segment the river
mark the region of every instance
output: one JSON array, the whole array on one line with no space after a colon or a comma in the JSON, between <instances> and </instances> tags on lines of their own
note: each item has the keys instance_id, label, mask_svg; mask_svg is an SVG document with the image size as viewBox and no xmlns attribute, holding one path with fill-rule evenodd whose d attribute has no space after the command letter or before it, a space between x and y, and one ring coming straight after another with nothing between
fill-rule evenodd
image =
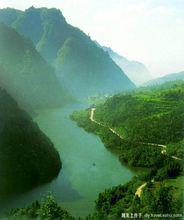
<instances>
[{"instance_id":1,"label":"river","mask_svg":"<svg viewBox=\"0 0 184 220\"><path fill-rule=\"evenodd\" d=\"M80 216L84 217L93 211L95 203L94 202L97 198L99 193L104 191L107 188L128 182L134 174L128 167L122 165L119 161L116 155L113 154L106 149L100 139L95 135L86 132L77 126L76 123L70 120L69 115L75 110L87 107L81 104L72 105L62 108L49 110L39 113L34 120L36 121L41 129L52 141L59 152L63 165L63 167L58 177L50 183L40 187L15 199L11 203L12 207L19 207L24 206L37 199L39 199L51 192L52 192L62 207L67 209L72 215L77 217Z\"/></svg>"}]
</instances>

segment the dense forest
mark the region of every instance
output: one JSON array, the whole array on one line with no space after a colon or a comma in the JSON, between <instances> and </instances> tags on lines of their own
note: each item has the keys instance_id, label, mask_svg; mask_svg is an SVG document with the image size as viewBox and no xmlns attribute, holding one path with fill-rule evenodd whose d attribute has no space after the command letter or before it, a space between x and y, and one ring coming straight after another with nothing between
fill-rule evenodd
<instances>
[{"instance_id":1,"label":"dense forest","mask_svg":"<svg viewBox=\"0 0 184 220\"><path fill-rule=\"evenodd\" d=\"M117 156L121 163L133 168L145 170L135 176L125 185L118 185L108 189L98 195L93 213L84 219L89 220L116 220L133 218L148 219L147 213L154 215L154 219L164 219L173 218L182 219L183 205L183 199L184 125L184 81L169 82L162 85L136 89L134 84L120 67L125 60L117 54L112 56L114 52L101 47L87 35L79 29L69 25L59 9L36 8L32 7L24 11L9 8L0 10L0 159L0 209L3 202L9 201L40 185L50 182L57 177L62 166L59 154L51 141L40 129L28 114L57 108L69 103L88 99L95 100L97 104L93 104L88 109L74 112L71 116L72 120L87 131L99 136L107 149ZM73 216L60 206L51 195L40 201L36 201L26 207L8 212L5 218L17 220L23 219L48 220L75 220ZM183 79L183 72L157 80L163 82L169 79ZM140 64L128 61L130 65L128 69L132 72L140 68ZM98 99L98 97L106 97L105 101ZM57 131L61 136L63 127ZM146 73L143 65L140 71ZM137 76L135 80L141 79L141 75ZM60 124L60 113L57 119ZM92 163L94 169L97 163Z\"/></svg>"},{"instance_id":2,"label":"dense forest","mask_svg":"<svg viewBox=\"0 0 184 220\"><path fill-rule=\"evenodd\" d=\"M133 167L144 167L148 169L140 175L135 177L125 185L119 185L106 190L100 194L95 202L95 211L85 218L87 220L101 220L112 219L116 220L124 218L127 219L132 218L147 219L149 214L156 219L165 219L175 217L182 220L183 204L183 118L184 84L183 82L178 81L151 88L143 88L128 94L119 94L106 100L105 103L94 106L86 110L74 112L70 117L77 122L78 126L82 127L87 131L97 134L102 140L107 148L118 155L122 163L126 163ZM49 196L41 202L36 201L25 208L13 210L8 214L8 219L46 219L50 220L55 219L65 219L72 220L74 218L56 202L52 196ZM30 165L35 168L36 161L34 157L34 163ZM94 107L95 109L93 118L91 114ZM141 129L143 126L147 126L147 130ZM117 114L118 120L115 119Z\"/></svg>"},{"instance_id":3,"label":"dense forest","mask_svg":"<svg viewBox=\"0 0 184 220\"><path fill-rule=\"evenodd\" d=\"M0 154L0 196L1 200L26 191L31 189L41 184L47 183L57 176L61 168L61 163L59 155L52 143L42 132L36 124L35 124L27 113L20 109L16 102L9 96L5 90L0 89Z\"/></svg>"},{"instance_id":4,"label":"dense forest","mask_svg":"<svg viewBox=\"0 0 184 220\"><path fill-rule=\"evenodd\" d=\"M70 215L67 211L61 208L52 195L49 195L40 202L36 201L24 208L13 210L8 213L7 218L7 219L16 220L25 219L30 220L28 219L37 220L75 220L75 218Z\"/></svg>"},{"instance_id":5,"label":"dense forest","mask_svg":"<svg viewBox=\"0 0 184 220\"><path fill-rule=\"evenodd\" d=\"M149 88L144 88L128 94L120 94L108 99L105 103L97 106L94 115L93 122L91 119L91 108L84 111L76 111L70 117L77 122L78 126L83 127L86 131L94 133L98 135L108 149L117 154L122 162L134 167L145 167L150 169L144 174L134 179L126 185L122 186L118 186L101 193L96 203L96 213L88 219L121 219L121 213L142 213L142 215L149 213L182 213L182 199L183 191L182 187L183 177L183 146L184 135L183 131L184 113L184 84L181 80L176 82L167 83L160 86ZM143 196L139 197L135 196L136 188L145 183Z\"/></svg>"},{"instance_id":6,"label":"dense forest","mask_svg":"<svg viewBox=\"0 0 184 220\"><path fill-rule=\"evenodd\" d=\"M171 152L175 151L175 156L182 158L183 153L182 149L184 133L183 131L184 111L184 84L181 82L176 82L172 83L168 83L164 85L147 89L143 89L127 94L120 94L108 99L105 103L96 107L95 115L94 116L96 121L100 122L104 126L100 126L90 120L91 108L84 111L74 112L71 118L77 121L78 125L85 128L87 131L94 132L101 137L102 140L109 149L119 151L120 159L125 162L127 162L132 166L139 166L152 167L163 163L167 157L171 156ZM161 154L163 147L158 145L168 145L168 149L167 154ZM119 138L116 134L112 132L109 128L113 129L124 138Z\"/></svg>"},{"instance_id":7,"label":"dense forest","mask_svg":"<svg viewBox=\"0 0 184 220\"><path fill-rule=\"evenodd\" d=\"M183 208L182 191L180 184L182 183L183 179L178 179L179 183L168 181L158 182L148 181L140 197L136 196L135 193L138 187L142 184L141 179L137 178L133 178L130 182L124 185L120 185L111 189L109 189L102 193L100 193L98 198L96 202L96 211L89 219L93 220L108 219L118 220L123 218L126 219L135 218L143 219L147 219L150 214L150 218L159 219L168 219L174 217L173 213L178 214L177 219L182 219Z\"/></svg>"},{"instance_id":8,"label":"dense forest","mask_svg":"<svg viewBox=\"0 0 184 220\"><path fill-rule=\"evenodd\" d=\"M147 219L149 214L151 218L158 219L162 219L176 218L182 220L183 204L182 195L183 192L181 186L183 182L183 177L179 177L176 179L168 180L160 182L156 181L155 182L147 179L146 185L140 197L135 195L137 190L145 181L145 176L140 176L138 177L134 177L131 181L124 185L120 185L106 190L99 194L98 198L95 202L95 208L94 212L85 218L74 218L56 202L52 196L50 195L41 202L36 201L30 205L24 208L13 210L8 213L8 219L12 219L17 220L21 219L50 220L72 220L76 219L81 220L83 219L88 220L114 220L127 219L133 218L134 219Z\"/></svg>"}]
</instances>

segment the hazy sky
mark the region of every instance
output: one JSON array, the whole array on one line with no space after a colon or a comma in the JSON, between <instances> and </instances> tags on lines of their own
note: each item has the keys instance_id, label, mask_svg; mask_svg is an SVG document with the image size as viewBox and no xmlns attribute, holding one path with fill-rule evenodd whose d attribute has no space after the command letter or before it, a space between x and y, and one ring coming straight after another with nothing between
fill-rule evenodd
<instances>
[{"instance_id":1,"label":"hazy sky","mask_svg":"<svg viewBox=\"0 0 184 220\"><path fill-rule=\"evenodd\" d=\"M60 8L69 23L80 28L85 32L90 34L91 38L96 40L103 45L109 46L119 53L133 60L137 60L143 62L151 71L152 75L156 76L179 71L184 70L184 0L0 0L0 7L13 7L23 9L33 6L38 7L43 6Z\"/></svg>"}]
</instances>

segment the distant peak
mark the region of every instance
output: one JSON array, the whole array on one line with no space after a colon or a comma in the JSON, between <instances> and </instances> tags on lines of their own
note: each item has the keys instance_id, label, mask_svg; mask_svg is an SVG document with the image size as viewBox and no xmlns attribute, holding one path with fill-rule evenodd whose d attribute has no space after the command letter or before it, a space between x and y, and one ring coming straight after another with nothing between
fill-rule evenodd
<instances>
[{"instance_id":1,"label":"distant peak","mask_svg":"<svg viewBox=\"0 0 184 220\"><path fill-rule=\"evenodd\" d=\"M37 8L33 6L31 6L31 7L25 10L25 14L27 11L27 13L31 12L29 13L39 13L46 17L49 17L57 19L63 19L61 20L66 21L60 9L54 8L49 8L45 7Z\"/></svg>"}]
</instances>

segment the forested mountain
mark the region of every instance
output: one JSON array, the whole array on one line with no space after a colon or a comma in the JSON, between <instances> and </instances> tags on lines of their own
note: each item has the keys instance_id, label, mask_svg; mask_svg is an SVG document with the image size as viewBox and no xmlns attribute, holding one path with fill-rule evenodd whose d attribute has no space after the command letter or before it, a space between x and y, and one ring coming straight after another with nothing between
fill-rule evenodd
<instances>
[{"instance_id":1,"label":"forested mountain","mask_svg":"<svg viewBox=\"0 0 184 220\"><path fill-rule=\"evenodd\" d=\"M95 213L89 219L97 220L104 219L121 219L125 212L125 218L134 218L148 219L144 216L146 213L163 214L183 213L183 179L184 131L183 127L184 117L184 83L181 81L174 81L159 86L148 88L140 89L134 92L126 94L120 94L108 99L105 103L90 108L85 111L76 111L70 117L77 122L78 126L83 127L86 131L94 133L99 136L104 143L106 147L119 156L120 161L134 167L143 167L150 168L143 174L134 178L127 184L117 186L100 193L96 203ZM179 214L178 218L182 220L182 214Z\"/></svg>"},{"instance_id":2,"label":"forested mountain","mask_svg":"<svg viewBox=\"0 0 184 220\"><path fill-rule=\"evenodd\" d=\"M131 61L115 52L110 48L108 47L101 47L105 50L104 51L108 52L108 53L113 60L125 73L132 81L133 82L138 86L151 79L151 76L148 69L147 69L145 65L137 61Z\"/></svg>"},{"instance_id":3,"label":"forested mountain","mask_svg":"<svg viewBox=\"0 0 184 220\"><path fill-rule=\"evenodd\" d=\"M41 184L47 183L57 176L59 172L61 167L61 163L60 158L58 153L51 142L41 131L28 115L28 114L21 110L15 101L8 95L6 91L0 88L0 184L0 200L7 199L9 196L29 190Z\"/></svg>"},{"instance_id":4,"label":"forested mountain","mask_svg":"<svg viewBox=\"0 0 184 220\"><path fill-rule=\"evenodd\" d=\"M184 83L177 82L169 85L169 83L159 87L154 87L150 89L141 90L131 94L124 95L116 95L112 98L108 99L104 105L98 107L96 111L96 119L112 127L117 129L125 138L137 141L166 144L172 142L183 139L183 132L184 110L183 112L184 104Z\"/></svg>"},{"instance_id":5,"label":"forested mountain","mask_svg":"<svg viewBox=\"0 0 184 220\"><path fill-rule=\"evenodd\" d=\"M78 122L78 125L83 127L87 130L98 134L102 139L106 146L112 149L121 149L119 153L121 161L127 162L132 166L136 166L151 167L160 164L166 155L160 153L161 151L161 147L156 147L148 143L152 143L158 145L168 145L168 150L174 153L177 157L183 158L183 153L182 149L184 136L183 124L184 120L184 83L181 81L177 82L164 84L162 86L145 89L141 89L136 92L125 94L116 95L97 107L94 116L96 121L104 126L97 125L90 120L91 109L84 111L74 113L72 118ZM119 136L112 132L109 128L113 129Z\"/></svg>"},{"instance_id":6,"label":"forested mountain","mask_svg":"<svg viewBox=\"0 0 184 220\"><path fill-rule=\"evenodd\" d=\"M126 76L114 62L110 59L108 55L106 54L91 41L87 37L86 39L76 38L68 38L59 52L55 64L56 70L61 79L65 84L67 88L69 88L73 95L76 95L83 98L92 94L94 95L114 92L118 92L124 90L129 90L135 87Z\"/></svg>"},{"instance_id":7,"label":"forested mountain","mask_svg":"<svg viewBox=\"0 0 184 220\"><path fill-rule=\"evenodd\" d=\"M13 29L1 23L0 26L0 80L1 84L20 104L26 108L30 107L33 108L39 108L48 107L59 106L68 101L70 97L66 91L57 80L54 70L40 55L35 48L31 41L25 38L20 35Z\"/></svg>"},{"instance_id":8,"label":"forested mountain","mask_svg":"<svg viewBox=\"0 0 184 220\"><path fill-rule=\"evenodd\" d=\"M124 73L111 59L107 53L106 53L100 48L85 34L80 30L68 24L60 11L56 9L38 8L31 7L24 12L17 12L18 15L15 20L11 19L7 20L11 14L9 9L0 10L0 20L15 28L17 31L33 41L38 51L48 62L56 67L59 78L62 79L77 97L85 96L86 97L90 95L93 96L100 93L112 93L134 88L134 84L130 81ZM12 11L12 15L16 13Z\"/></svg>"},{"instance_id":9,"label":"forested mountain","mask_svg":"<svg viewBox=\"0 0 184 220\"><path fill-rule=\"evenodd\" d=\"M145 187L143 187L142 192L140 197L134 195L138 188L145 183L141 176L138 178L134 178L128 183L124 185L120 185L104 191L104 192L99 194L99 196L96 202L96 212L91 219L92 220L110 219L119 220L123 218L126 219L141 219L146 220L149 213L157 219L164 219L168 216L172 216L174 213L178 213L178 219L182 220L183 206L183 200L182 195L183 193L181 184L182 186L183 177L178 177L177 179L161 181L154 182L153 180L147 180ZM158 217L158 218L156 216L166 216L162 218Z\"/></svg>"},{"instance_id":10,"label":"forested mountain","mask_svg":"<svg viewBox=\"0 0 184 220\"><path fill-rule=\"evenodd\" d=\"M152 86L162 84L166 82L178 80L184 80L184 71L183 71L176 73L172 73L164 76L162 77L157 78L149 81L143 84L143 86Z\"/></svg>"},{"instance_id":11,"label":"forested mountain","mask_svg":"<svg viewBox=\"0 0 184 220\"><path fill-rule=\"evenodd\" d=\"M8 25L10 25L17 19L20 14L21 16L22 11L15 9L11 8L8 8L4 9L0 9L0 22L2 22Z\"/></svg>"}]
</instances>

